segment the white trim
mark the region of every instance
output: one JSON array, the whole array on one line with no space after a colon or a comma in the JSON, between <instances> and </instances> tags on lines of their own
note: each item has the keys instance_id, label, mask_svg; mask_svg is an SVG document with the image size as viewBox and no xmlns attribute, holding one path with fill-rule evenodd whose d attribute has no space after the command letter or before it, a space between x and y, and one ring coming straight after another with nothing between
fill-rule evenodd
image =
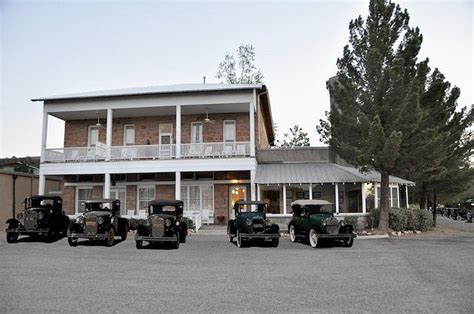
<instances>
[{"instance_id":1,"label":"white trim","mask_svg":"<svg viewBox=\"0 0 474 314\"><path fill-rule=\"evenodd\" d=\"M39 176L38 189L38 194L40 195L44 195L45 193L45 175L40 174Z\"/></svg>"},{"instance_id":2,"label":"white trim","mask_svg":"<svg viewBox=\"0 0 474 314\"><path fill-rule=\"evenodd\" d=\"M156 197L156 187L157 186L146 183L148 184L141 184L136 186L136 212L138 216L139 214L139 210L140 210L139 206L140 202L140 198L139 189L142 188L153 188L153 199L157 198Z\"/></svg>"},{"instance_id":3,"label":"white trim","mask_svg":"<svg viewBox=\"0 0 474 314\"><path fill-rule=\"evenodd\" d=\"M75 215L77 215L79 214L78 209L79 205L79 201L78 196L80 188L81 189L87 189L92 190L91 195L92 198L93 188L93 186L91 185L87 185L89 186L84 186L76 187L75 190Z\"/></svg>"},{"instance_id":4,"label":"white trim","mask_svg":"<svg viewBox=\"0 0 474 314\"><path fill-rule=\"evenodd\" d=\"M106 160L109 161L110 161L111 152L112 140L113 120L113 113L111 108L108 108L107 111L106 133L107 156ZM100 130L98 133L98 138L99 136Z\"/></svg>"},{"instance_id":5,"label":"white trim","mask_svg":"<svg viewBox=\"0 0 474 314\"><path fill-rule=\"evenodd\" d=\"M177 171L175 173L175 198L176 200L180 200L181 198L181 172Z\"/></svg>"},{"instance_id":6,"label":"white trim","mask_svg":"<svg viewBox=\"0 0 474 314\"><path fill-rule=\"evenodd\" d=\"M378 200L378 185L375 181L373 184L374 188L374 208L378 208L379 207Z\"/></svg>"},{"instance_id":7,"label":"white trim","mask_svg":"<svg viewBox=\"0 0 474 314\"><path fill-rule=\"evenodd\" d=\"M175 152L176 158L180 158L181 154L181 107L180 105L176 105L176 120L175 124L176 132L176 145Z\"/></svg>"},{"instance_id":8,"label":"white trim","mask_svg":"<svg viewBox=\"0 0 474 314\"><path fill-rule=\"evenodd\" d=\"M397 207L400 208L400 189L398 183L397 186Z\"/></svg>"},{"instance_id":9,"label":"white trim","mask_svg":"<svg viewBox=\"0 0 474 314\"><path fill-rule=\"evenodd\" d=\"M261 195L260 184L256 184L257 192L257 201L261 201Z\"/></svg>"},{"instance_id":10,"label":"white trim","mask_svg":"<svg viewBox=\"0 0 474 314\"><path fill-rule=\"evenodd\" d=\"M135 145L135 137L136 139L135 132L135 124L124 124L123 129L123 146L126 146ZM133 143L129 144L126 143L126 131L128 127L133 127Z\"/></svg>"},{"instance_id":11,"label":"white trim","mask_svg":"<svg viewBox=\"0 0 474 314\"><path fill-rule=\"evenodd\" d=\"M152 173L173 172L177 171L186 172L213 171L247 171L256 169L256 158L226 158L202 159L157 160L122 161L104 162L106 161L89 162L65 163L48 163L40 165L40 170L43 175L76 175L87 174L120 173L124 174L131 173Z\"/></svg>"},{"instance_id":12,"label":"white trim","mask_svg":"<svg viewBox=\"0 0 474 314\"><path fill-rule=\"evenodd\" d=\"M409 198L408 189L408 185L405 185L406 202L406 208L409 208Z\"/></svg>"},{"instance_id":13,"label":"white trim","mask_svg":"<svg viewBox=\"0 0 474 314\"><path fill-rule=\"evenodd\" d=\"M41 143L41 156L40 160L41 164L43 161L44 163L46 150L47 144L47 137L48 123L48 119L49 115L48 114L44 109L43 114L42 134Z\"/></svg>"},{"instance_id":14,"label":"white trim","mask_svg":"<svg viewBox=\"0 0 474 314\"><path fill-rule=\"evenodd\" d=\"M198 144L203 143L203 135L204 125L202 121L194 121L192 122L191 123L191 135L190 133L191 139L190 144ZM200 142L195 142L195 136L193 136L194 130L194 125L201 125L200 132Z\"/></svg>"},{"instance_id":15,"label":"white trim","mask_svg":"<svg viewBox=\"0 0 474 314\"><path fill-rule=\"evenodd\" d=\"M208 180L181 180L181 186L199 185L218 184L249 184L251 180L245 179L240 179L238 180L214 180L216 181ZM116 182L115 186L111 187L111 189L129 186L134 186L143 184L164 185L174 185L176 181L131 181L129 182ZM65 182L64 186L74 187L93 186L103 186L103 183L76 182Z\"/></svg>"},{"instance_id":16,"label":"white trim","mask_svg":"<svg viewBox=\"0 0 474 314\"><path fill-rule=\"evenodd\" d=\"M256 170L251 170L250 173L250 199L253 201L257 199L256 196L256 186L255 180L256 174Z\"/></svg>"},{"instance_id":17,"label":"white trim","mask_svg":"<svg viewBox=\"0 0 474 314\"><path fill-rule=\"evenodd\" d=\"M103 198L107 199L110 198L111 181L111 177L110 173L105 173L104 176L104 183L103 194Z\"/></svg>"},{"instance_id":18,"label":"white trim","mask_svg":"<svg viewBox=\"0 0 474 314\"><path fill-rule=\"evenodd\" d=\"M96 125L90 125L88 126L87 143L87 147L96 147L96 144L94 144L94 146L91 146L91 129L97 129L97 139L96 143L99 141L100 137L100 128Z\"/></svg>"},{"instance_id":19,"label":"white trim","mask_svg":"<svg viewBox=\"0 0 474 314\"><path fill-rule=\"evenodd\" d=\"M361 183L361 190L362 206L362 213L366 213L366 183Z\"/></svg>"},{"instance_id":20,"label":"white trim","mask_svg":"<svg viewBox=\"0 0 474 314\"><path fill-rule=\"evenodd\" d=\"M225 146L225 143L235 143L237 140L237 131L236 120L223 120L223 138L222 142L223 142ZM226 127L225 129L226 122L232 122L233 126L233 133L234 137L233 141L226 141Z\"/></svg>"},{"instance_id":21,"label":"white trim","mask_svg":"<svg viewBox=\"0 0 474 314\"><path fill-rule=\"evenodd\" d=\"M285 215L287 214L287 210L286 206L287 208L286 197L286 184L283 184L283 198L282 196L283 200L283 214Z\"/></svg>"},{"instance_id":22,"label":"white trim","mask_svg":"<svg viewBox=\"0 0 474 314\"><path fill-rule=\"evenodd\" d=\"M391 186L389 184L390 196L390 208L391 208L395 207L393 205L393 191Z\"/></svg>"},{"instance_id":23,"label":"white trim","mask_svg":"<svg viewBox=\"0 0 474 314\"><path fill-rule=\"evenodd\" d=\"M339 214L339 190L338 183L335 183L335 205L336 209L335 213L338 214Z\"/></svg>"},{"instance_id":24,"label":"white trim","mask_svg":"<svg viewBox=\"0 0 474 314\"><path fill-rule=\"evenodd\" d=\"M309 200L312 200L313 199L312 188L312 183L309 183Z\"/></svg>"}]
</instances>

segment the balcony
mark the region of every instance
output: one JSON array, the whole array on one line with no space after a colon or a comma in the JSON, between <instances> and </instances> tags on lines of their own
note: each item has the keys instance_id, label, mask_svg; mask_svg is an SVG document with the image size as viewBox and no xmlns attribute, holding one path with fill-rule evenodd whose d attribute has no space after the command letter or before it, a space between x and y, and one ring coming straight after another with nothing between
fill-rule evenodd
<instances>
[{"instance_id":1,"label":"balcony","mask_svg":"<svg viewBox=\"0 0 474 314\"><path fill-rule=\"evenodd\" d=\"M110 161L145 160L168 159L212 158L225 158L250 157L250 142L224 142L196 143L180 144L180 155L177 157L176 144L146 145L122 146L114 146L110 147ZM98 142L95 147L76 147L45 149L44 162L53 163L80 162L92 162L109 160L108 155L109 147L105 144Z\"/></svg>"}]
</instances>

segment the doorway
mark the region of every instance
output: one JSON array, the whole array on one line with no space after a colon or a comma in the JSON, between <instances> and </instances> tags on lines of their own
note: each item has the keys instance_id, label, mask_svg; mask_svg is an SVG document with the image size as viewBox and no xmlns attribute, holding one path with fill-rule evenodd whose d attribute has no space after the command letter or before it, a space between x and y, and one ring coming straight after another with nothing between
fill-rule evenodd
<instances>
[{"instance_id":1,"label":"doorway","mask_svg":"<svg viewBox=\"0 0 474 314\"><path fill-rule=\"evenodd\" d=\"M235 219L235 213L233 209L234 203L238 200L247 200L247 187L243 185L231 185L229 191L229 205L230 203L229 210L229 219Z\"/></svg>"}]
</instances>

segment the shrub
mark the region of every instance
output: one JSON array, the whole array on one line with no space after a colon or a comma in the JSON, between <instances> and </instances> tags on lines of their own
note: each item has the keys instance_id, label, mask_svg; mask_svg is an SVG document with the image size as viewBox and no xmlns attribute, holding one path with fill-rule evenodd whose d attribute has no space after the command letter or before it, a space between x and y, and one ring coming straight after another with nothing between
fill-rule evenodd
<instances>
[{"instance_id":1,"label":"shrub","mask_svg":"<svg viewBox=\"0 0 474 314\"><path fill-rule=\"evenodd\" d=\"M412 210L415 217L415 222L414 226L415 230L426 231L432 228L433 226L433 218L431 214L428 210L417 208L419 209L414 209Z\"/></svg>"},{"instance_id":2,"label":"shrub","mask_svg":"<svg viewBox=\"0 0 474 314\"><path fill-rule=\"evenodd\" d=\"M380 209L378 208L373 208L369 210L368 223L369 228L377 228L378 226L379 219L380 213Z\"/></svg>"},{"instance_id":3,"label":"shrub","mask_svg":"<svg viewBox=\"0 0 474 314\"><path fill-rule=\"evenodd\" d=\"M187 224L187 228L189 229L193 229L195 228L194 225L193 220L187 217L183 217L184 222Z\"/></svg>"},{"instance_id":4,"label":"shrub","mask_svg":"<svg viewBox=\"0 0 474 314\"><path fill-rule=\"evenodd\" d=\"M392 208L389 213L389 227L396 231L400 231L407 230L409 216L408 214L408 210L400 208Z\"/></svg>"},{"instance_id":5,"label":"shrub","mask_svg":"<svg viewBox=\"0 0 474 314\"><path fill-rule=\"evenodd\" d=\"M392 229L396 231L413 230L427 231L431 228L433 224L432 217L428 211L423 209L413 208L391 208L389 215L389 224Z\"/></svg>"},{"instance_id":6,"label":"shrub","mask_svg":"<svg viewBox=\"0 0 474 314\"><path fill-rule=\"evenodd\" d=\"M137 226L140 224L142 224L146 223L146 219L140 218L131 218L128 220L129 224L129 229L132 230L137 230Z\"/></svg>"},{"instance_id":7,"label":"shrub","mask_svg":"<svg viewBox=\"0 0 474 314\"><path fill-rule=\"evenodd\" d=\"M349 217L345 217L344 220L345 224L348 224L353 226L354 230L359 230L358 221L358 217L352 216L347 216Z\"/></svg>"}]
</instances>

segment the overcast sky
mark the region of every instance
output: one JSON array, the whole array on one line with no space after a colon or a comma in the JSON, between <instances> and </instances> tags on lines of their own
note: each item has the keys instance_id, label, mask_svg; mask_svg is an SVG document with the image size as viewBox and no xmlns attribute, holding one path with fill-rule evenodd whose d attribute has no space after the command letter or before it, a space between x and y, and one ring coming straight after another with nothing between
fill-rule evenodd
<instances>
[{"instance_id":1,"label":"overcast sky","mask_svg":"<svg viewBox=\"0 0 474 314\"><path fill-rule=\"evenodd\" d=\"M259 2L194 3L83 1L0 1L1 55L0 157L39 155L41 143L42 104L30 102L31 98L58 94L117 88L203 82L201 77L206 76L209 83L218 82L215 77L217 66L227 51L233 51L242 43L255 45L257 55L256 62L265 75L265 83L269 89L274 120L278 125L280 136L295 124L299 124L309 135L313 146L320 145L315 127L329 107L329 97L324 82L336 72L336 61L348 39L348 22L359 15L366 16L368 11L368 1ZM419 26L424 37L421 56L430 58L431 68L438 67L453 84L461 88L460 106L470 106L473 102L473 25L474 7L471 1L406 1L397 1L410 12L412 26ZM63 122L50 117L47 147L54 148L63 146Z\"/></svg>"}]
</instances>

